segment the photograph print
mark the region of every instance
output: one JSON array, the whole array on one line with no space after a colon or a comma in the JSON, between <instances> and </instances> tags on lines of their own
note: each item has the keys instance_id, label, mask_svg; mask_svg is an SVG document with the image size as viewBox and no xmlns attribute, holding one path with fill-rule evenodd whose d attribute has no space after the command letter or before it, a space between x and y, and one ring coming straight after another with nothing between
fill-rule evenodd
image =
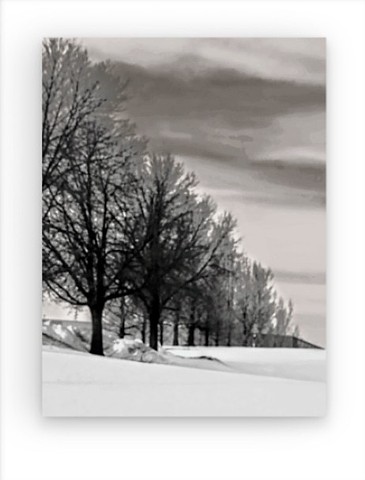
<instances>
[{"instance_id":1,"label":"photograph print","mask_svg":"<svg viewBox=\"0 0 365 480\"><path fill-rule=\"evenodd\" d=\"M325 118L326 98L326 41L322 38L44 38L42 46L42 413L51 417L317 417L326 414L326 254L325 250L326 188Z\"/></svg>"}]
</instances>

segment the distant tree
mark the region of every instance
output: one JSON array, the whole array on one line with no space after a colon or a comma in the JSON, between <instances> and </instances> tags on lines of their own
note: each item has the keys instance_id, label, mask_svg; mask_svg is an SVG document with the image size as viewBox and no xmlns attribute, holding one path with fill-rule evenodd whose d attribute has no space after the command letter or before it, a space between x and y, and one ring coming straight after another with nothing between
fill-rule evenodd
<instances>
[{"instance_id":1,"label":"distant tree","mask_svg":"<svg viewBox=\"0 0 365 480\"><path fill-rule=\"evenodd\" d=\"M242 343L245 345L251 345L252 339L253 329L257 330L258 342L260 342L262 335L269 332L275 314L276 302L276 294L274 289L273 274L271 270L265 268L257 262L246 259L243 266L242 275L242 287L239 295L240 313L238 313L238 318L241 322L243 327L243 338Z\"/></svg>"},{"instance_id":2,"label":"distant tree","mask_svg":"<svg viewBox=\"0 0 365 480\"><path fill-rule=\"evenodd\" d=\"M231 216L226 215L225 219L227 230L211 257L204 274L200 279L191 284L182 293L184 297L183 302L185 315L180 315L180 321L187 330L187 344L192 345L202 341L207 347L213 339L216 345L223 343L230 345L233 340L235 319L236 288L237 272L237 261L240 256L236 248L237 241L233 237L235 223ZM219 227L219 223L213 222L212 233ZM199 331L199 337L195 334Z\"/></svg>"},{"instance_id":3,"label":"distant tree","mask_svg":"<svg viewBox=\"0 0 365 480\"><path fill-rule=\"evenodd\" d=\"M292 326L293 314L293 305L291 299L286 306L283 298L280 297L276 304L275 315L273 322L273 326L271 331L274 335L275 342L275 346L284 346L285 337L293 335L295 331L299 336L299 328Z\"/></svg>"},{"instance_id":4,"label":"distant tree","mask_svg":"<svg viewBox=\"0 0 365 480\"><path fill-rule=\"evenodd\" d=\"M275 324L274 331L276 335L284 335L288 334L292 318L292 305L290 301L288 308L285 306L283 298L280 297L275 310Z\"/></svg>"},{"instance_id":5,"label":"distant tree","mask_svg":"<svg viewBox=\"0 0 365 480\"><path fill-rule=\"evenodd\" d=\"M254 322L254 318L252 314L253 308L253 281L251 273L251 261L245 256L244 256L239 266L240 270L240 281L238 291L238 307L237 316L238 320L242 325L242 337L241 344L246 347L249 343Z\"/></svg>"},{"instance_id":6,"label":"distant tree","mask_svg":"<svg viewBox=\"0 0 365 480\"><path fill-rule=\"evenodd\" d=\"M126 295L121 297L110 301L106 304L104 314L104 325L107 325L110 329L116 333L119 338L124 338L126 334L129 329L127 325L128 318L129 314L129 309L127 303L127 299Z\"/></svg>"},{"instance_id":7,"label":"distant tree","mask_svg":"<svg viewBox=\"0 0 365 480\"><path fill-rule=\"evenodd\" d=\"M239 256L236 250L236 243L230 235L227 236L216 253L215 259L212 263L210 274L207 278L205 282L204 288L201 288L201 302L203 302L203 310L206 314L202 316L202 320L199 324L199 328L204 334L204 343L208 346L212 340L216 346L223 344L229 346L231 345L234 339L234 331L236 320L237 266L236 262Z\"/></svg>"},{"instance_id":8,"label":"distant tree","mask_svg":"<svg viewBox=\"0 0 365 480\"><path fill-rule=\"evenodd\" d=\"M298 342L300 338L300 330L298 325L295 325L293 332L293 347L298 347Z\"/></svg>"},{"instance_id":9,"label":"distant tree","mask_svg":"<svg viewBox=\"0 0 365 480\"><path fill-rule=\"evenodd\" d=\"M114 332L119 338L123 338L127 336L138 337L138 336L143 337L143 323L144 317L143 306L136 301L136 297L124 295L111 301L106 304L104 313L103 324L107 328Z\"/></svg>"},{"instance_id":10,"label":"distant tree","mask_svg":"<svg viewBox=\"0 0 365 480\"><path fill-rule=\"evenodd\" d=\"M216 298L220 300L220 309L218 308L215 310L221 313L221 318L223 319L222 332L225 336L224 342L227 346L231 346L235 327L237 314L236 309L237 305L237 292L241 286L240 283L240 267L243 254L239 253L237 249L238 240L234 239L230 234L221 245L219 259L219 275L217 271L216 279L220 282L217 290Z\"/></svg>"},{"instance_id":11,"label":"distant tree","mask_svg":"<svg viewBox=\"0 0 365 480\"><path fill-rule=\"evenodd\" d=\"M275 301L273 280L274 278L272 271L263 267L262 265L255 261L254 260L252 270L253 281L252 314L260 336L263 333L265 333L271 324L275 311Z\"/></svg>"},{"instance_id":12,"label":"distant tree","mask_svg":"<svg viewBox=\"0 0 365 480\"><path fill-rule=\"evenodd\" d=\"M173 312L172 316L173 322L173 340L172 342L174 346L178 346L179 344L179 338L180 334L179 330L181 323L182 312L183 306L183 299L177 294L176 293L175 297L172 302L173 307Z\"/></svg>"}]
</instances>

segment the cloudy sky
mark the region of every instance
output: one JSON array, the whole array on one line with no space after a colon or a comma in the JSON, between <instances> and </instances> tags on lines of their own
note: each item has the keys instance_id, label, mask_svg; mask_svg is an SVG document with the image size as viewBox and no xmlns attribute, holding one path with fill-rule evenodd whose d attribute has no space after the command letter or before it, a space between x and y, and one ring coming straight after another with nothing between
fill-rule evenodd
<instances>
[{"instance_id":1,"label":"cloudy sky","mask_svg":"<svg viewBox=\"0 0 365 480\"><path fill-rule=\"evenodd\" d=\"M118 62L117 71L130 80L127 112L137 125L137 130L151 139L151 147L157 151L170 151L196 173L200 181L200 188L213 196L220 208L230 210L237 219L244 247L249 254L274 270L279 290L286 299L293 298L295 317L304 338L325 346L325 40L319 39L81 39L93 60L111 59Z\"/></svg>"}]
</instances>

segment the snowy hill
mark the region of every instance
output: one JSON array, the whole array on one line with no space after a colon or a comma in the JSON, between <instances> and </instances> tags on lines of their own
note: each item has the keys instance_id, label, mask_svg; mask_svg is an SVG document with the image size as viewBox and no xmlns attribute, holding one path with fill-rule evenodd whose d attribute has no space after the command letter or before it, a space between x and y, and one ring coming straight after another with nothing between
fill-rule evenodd
<instances>
[{"instance_id":1,"label":"snowy hill","mask_svg":"<svg viewBox=\"0 0 365 480\"><path fill-rule=\"evenodd\" d=\"M325 351L300 349L261 349L216 347L202 348L171 348L167 355L176 356L175 364L153 364L93 356L89 354L46 346L43 352L43 413L47 416L322 416L325 412L325 390L324 375ZM213 356L219 361L210 363L208 356ZM207 362L213 368L208 371ZM186 361L180 357L191 357Z\"/></svg>"}]
</instances>

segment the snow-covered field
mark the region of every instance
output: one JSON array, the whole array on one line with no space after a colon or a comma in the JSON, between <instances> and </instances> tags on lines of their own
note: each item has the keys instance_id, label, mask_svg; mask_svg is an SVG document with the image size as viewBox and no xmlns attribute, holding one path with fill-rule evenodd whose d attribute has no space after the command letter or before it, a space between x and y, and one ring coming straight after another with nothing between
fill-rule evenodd
<instances>
[{"instance_id":1,"label":"snow-covered field","mask_svg":"<svg viewBox=\"0 0 365 480\"><path fill-rule=\"evenodd\" d=\"M325 384L325 351L308 349L256 349L236 347L177 347L165 348L172 364L155 364L93 356L87 353L72 351L46 345L43 352L43 413L47 416L322 416L325 412L326 397ZM214 357L217 361L196 357Z\"/></svg>"}]
</instances>

